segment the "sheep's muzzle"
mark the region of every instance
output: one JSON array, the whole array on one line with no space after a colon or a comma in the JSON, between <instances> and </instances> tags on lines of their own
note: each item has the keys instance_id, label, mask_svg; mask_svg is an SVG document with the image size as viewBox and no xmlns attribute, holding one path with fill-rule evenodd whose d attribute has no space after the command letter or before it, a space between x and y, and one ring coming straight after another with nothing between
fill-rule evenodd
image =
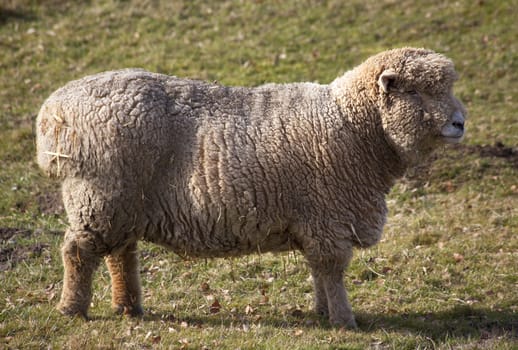
<instances>
[{"instance_id":1,"label":"sheep's muzzle","mask_svg":"<svg viewBox=\"0 0 518 350\"><path fill-rule=\"evenodd\" d=\"M461 111L457 111L453 113L453 114L450 120L443 126L441 130L441 134L444 139L446 143L457 143L461 142L464 136L464 132L465 128L464 127L465 117Z\"/></svg>"}]
</instances>

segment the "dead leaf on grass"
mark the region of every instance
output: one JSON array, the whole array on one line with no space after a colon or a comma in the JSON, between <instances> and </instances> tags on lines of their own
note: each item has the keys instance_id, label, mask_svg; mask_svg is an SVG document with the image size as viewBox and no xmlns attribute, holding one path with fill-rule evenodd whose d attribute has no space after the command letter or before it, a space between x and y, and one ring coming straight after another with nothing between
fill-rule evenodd
<instances>
[{"instance_id":1,"label":"dead leaf on grass","mask_svg":"<svg viewBox=\"0 0 518 350\"><path fill-rule=\"evenodd\" d=\"M386 266L382 268L382 273L384 274L388 274L394 270L391 267L387 266Z\"/></svg>"},{"instance_id":2,"label":"dead leaf on grass","mask_svg":"<svg viewBox=\"0 0 518 350\"><path fill-rule=\"evenodd\" d=\"M453 256L454 260L458 263L463 261L464 260L464 256L463 255L458 253L454 253Z\"/></svg>"},{"instance_id":3,"label":"dead leaf on grass","mask_svg":"<svg viewBox=\"0 0 518 350\"><path fill-rule=\"evenodd\" d=\"M304 314L302 310L297 308L298 309L296 309L292 311L291 310L291 315L296 318L303 318L304 316Z\"/></svg>"},{"instance_id":4,"label":"dead leaf on grass","mask_svg":"<svg viewBox=\"0 0 518 350\"><path fill-rule=\"evenodd\" d=\"M181 345L180 349L186 349L189 345L189 340L187 338L183 338L179 340L179 342Z\"/></svg>"},{"instance_id":5,"label":"dead leaf on grass","mask_svg":"<svg viewBox=\"0 0 518 350\"><path fill-rule=\"evenodd\" d=\"M260 302L259 300L259 305L267 305L269 301L269 299L267 295L263 295L261 298Z\"/></svg>"},{"instance_id":6,"label":"dead leaf on grass","mask_svg":"<svg viewBox=\"0 0 518 350\"><path fill-rule=\"evenodd\" d=\"M211 306L210 305L209 312L212 314L218 313L221 309L221 306L218 300L219 299L215 299Z\"/></svg>"},{"instance_id":7,"label":"dead leaf on grass","mask_svg":"<svg viewBox=\"0 0 518 350\"><path fill-rule=\"evenodd\" d=\"M203 282L200 286L200 290L205 293L209 292L210 290L210 286L207 282Z\"/></svg>"}]
</instances>

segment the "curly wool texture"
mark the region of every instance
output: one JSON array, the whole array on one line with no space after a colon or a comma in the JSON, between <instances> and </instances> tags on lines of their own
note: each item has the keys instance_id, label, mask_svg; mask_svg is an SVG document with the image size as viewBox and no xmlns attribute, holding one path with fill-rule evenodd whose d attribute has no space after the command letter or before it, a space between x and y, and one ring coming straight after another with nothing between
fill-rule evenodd
<instances>
[{"instance_id":1,"label":"curly wool texture","mask_svg":"<svg viewBox=\"0 0 518 350\"><path fill-rule=\"evenodd\" d=\"M319 276L339 266L339 275L350 259L352 245L367 247L379 241L386 218L385 195L407 167L431 151L439 142L441 129L462 106L450 93L456 75L452 62L443 56L427 50L406 48L380 53L328 85L308 83L270 84L254 88L228 87L137 70L125 70L101 73L72 82L52 94L42 107L37 120L38 163L48 173L63 179L63 197L70 223L67 238L87 237L86 250L100 256L116 254L141 238L167 246L180 255L210 257L295 249L301 250L314 270L317 309L329 313L327 301L332 304L332 292L318 285ZM397 77L386 83L392 92L384 92L379 85L380 76L389 68ZM337 323L350 323L351 316L332 316ZM347 313L347 307L338 307L340 312Z\"/></svg>"},{"instance_id":2,"label":"curly wool texture","mask_svg":"<svg viewBox=\"0 0 518 350\"><path fill-rule=\"evenodd\" d=\"M133 231L135 236L171 246L177 253L196 256L225 255L294 248L298 241L292 237L308 225L339 225L343 221L358 228L362 243L374 243L381 232L385 213L383 198L394 180L383 170L398 160L383 139L371 145L366 142L370 131L367 124L354 125L343 118L340 109L333 100L329 86L305 84L269 85L258 88L228 88L196 81L183 80L136 70L124 70L90 77L68 85L53 95L43 107L39 124L48 132L38 139L39 150L49 149L66 156L59 159L52 153L39 152L39 160L43 167L65 178L65 202L72 226L89 227L106 235L110 248L120 243L115 231ZM380 159L377 148L390 150L381 154L387 159ZM350 239L357 240L347 228Z\"/></svg>"}]
</instances>

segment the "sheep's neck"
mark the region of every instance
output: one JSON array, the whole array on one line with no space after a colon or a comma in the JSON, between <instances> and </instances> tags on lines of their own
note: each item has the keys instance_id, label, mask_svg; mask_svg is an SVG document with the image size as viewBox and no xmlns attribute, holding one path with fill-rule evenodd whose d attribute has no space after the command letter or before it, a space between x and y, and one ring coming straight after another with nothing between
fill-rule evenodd
<instances>
[{"instance_id":1,"label":"sheep's neck","mask_svg":"<svg viewBox=\"0 0 518 350\"><path fill-rule=\"evenodd\" d=\"M387 142L381 122L381 117L366 89L360 90L356 88L342 89L342 94L337 102L341 117L338 123L334 127L335 131L334 144L331 148L340 153L339 158L343 159L343 167L357 167L363 171L356 174L359 181L366 181L375 185L377 190L387 193L398 178L402 177L407 169L407 165L394 148ZM358 99L366 102L360 108L357 106ZM349 178L355 174L348 174Z\"/></svg>"}]
</instances>

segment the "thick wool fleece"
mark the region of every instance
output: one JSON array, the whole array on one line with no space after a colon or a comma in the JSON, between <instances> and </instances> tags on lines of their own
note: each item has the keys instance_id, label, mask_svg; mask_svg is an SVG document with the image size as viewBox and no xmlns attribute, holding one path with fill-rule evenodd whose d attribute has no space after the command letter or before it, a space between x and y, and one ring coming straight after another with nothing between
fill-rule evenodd
<instances>
[{"instance_id":1,"label":"thick wool fleece","mask_svg":"<svg viewBox=\"0 0 518 350\"><path fill-rule=\"evenodd\" d=\"M125 70L103 73L72 82L52 94L42 107L37 120L38 163L49 174L63 178L63 197L70 224L64 243L65 283L60 308L65 314L86 313L90 296L77 289L90 290L91 275L101 256L106 256L112 277L114 307L130 314L141 311L135 241L145 239L168 247L180 255L205 257L228 256L267 251L301 250L311 266L315 285L317 311L328 314L333 323L355 326L342 280L342 274L352 255L352 246L368 247L380 239L386 216L385 195L409 165L432 150L441 138L440 130L462 106L451 94L451 86L456 78L452 63L441 55L421 49L400 49L381 53L328 85L305 83L264 85L256 88L228 87L135 70ZM393 78L384 80L386 91L380 88L379 77L389 68ZM126 264L127 279L120 277Z\"/></svg>"}]
</instances>

